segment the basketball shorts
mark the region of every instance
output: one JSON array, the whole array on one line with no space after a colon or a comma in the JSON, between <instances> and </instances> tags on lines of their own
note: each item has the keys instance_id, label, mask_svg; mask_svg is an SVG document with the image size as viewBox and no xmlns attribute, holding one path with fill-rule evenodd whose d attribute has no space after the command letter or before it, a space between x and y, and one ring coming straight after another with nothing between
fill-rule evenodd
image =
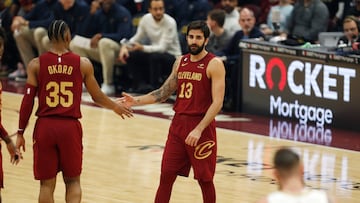
<instances>
[{"instance_id":1,"label":"basketball shorts","mask_svg":"<svg viewBox=\"0 0 360 203\"><path fill-rule=\"evenodd\" d=\"M207 181L213 180L216 165L217 147L215 121L212 121L208 127L204 129L196 147L193 147L185 144L185 140L188 135L201 120L204 116L193 116L175 115L172 121L170 128L163 155L162 164L161 169L163 173L175 173L179 175L188 177L192 165L194 173L194 178L198 180Z\"/></svg>"},{"instance_id":2,"label":"basketball shorts","mask_svg":"<svg viewBox=\"0 0 360 203\"><path fill-rule=\"evenodd\" d=\"M77 119L53 117L41 117L36 120L33 137L34 167L34 173L35 179L40 180L50 179L55 177L59 171L62 171L64 177L75 177L81 175L83 150L82 141L82 129L81 124Z\"/></svg>"}]
</instances>

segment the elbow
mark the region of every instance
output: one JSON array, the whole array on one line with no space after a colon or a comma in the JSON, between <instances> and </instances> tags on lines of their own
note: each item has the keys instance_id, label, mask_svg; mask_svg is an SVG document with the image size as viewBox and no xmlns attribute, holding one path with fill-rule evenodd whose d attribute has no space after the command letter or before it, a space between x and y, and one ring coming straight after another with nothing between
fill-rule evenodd
<instances>
[{"instance_id":1,"label":"elbow","mask_svg":"<svg viewBox=\"0 0 360 203\"><path fill-rule=\"evenodd\" d=\"M217 112L220 112L222 110L223 106L223 102L221 102L218 106Z\"/></svg>"},{"instance_id":2,"label":"elbow","mask_svg":"<svg viewBox=\"0 0 360 203\"><path fill-rule=\"evenodd\" d=\"M217 101L215 101L214 100L213 105L216 107L214 108L217 113L218 113L222 110L223 106L223 100L219 101L221 100Z\"/></svg>"}]
</instances>

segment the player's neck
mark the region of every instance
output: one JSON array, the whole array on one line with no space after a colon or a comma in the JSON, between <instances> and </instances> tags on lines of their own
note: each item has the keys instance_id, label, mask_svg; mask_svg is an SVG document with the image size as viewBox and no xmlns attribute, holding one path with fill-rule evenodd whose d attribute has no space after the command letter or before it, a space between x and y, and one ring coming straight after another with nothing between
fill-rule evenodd
<instances>
[{"instance_id":1,"label":"player's neck","mask_svg":"<svg viewBox=\"0 0 360 203\"><path fill-rule=\"evenodd\" d=\"M49 50L49 51L58 55L61 55L65 53L69 52L69 49L65 46L62 44L53 44Z\"/></svg>"},{"instance_id":2,"label":"player's neck","mask_svg":"<svg viewBox=\"0 0 360 203\"><path fill-rule=\"evenodd\" d=\"M304 182L300 179L297 177L292 177L282 181L281 187L281 191L288 193L295 194L301 193L303 191L304 187Z\"/></svg>"},{"instance_id":3,"label":"player's neck","mask_svg":"<svg viewBox=\"0 0 360 203\"><path fill-rule=\"evenodd\" d=\"M191 54L190 56L190 60L193 62L195 62L199 61L206 56L208 52L204 49L198 54L196 55Z\"/></svg>"}]
</instances>

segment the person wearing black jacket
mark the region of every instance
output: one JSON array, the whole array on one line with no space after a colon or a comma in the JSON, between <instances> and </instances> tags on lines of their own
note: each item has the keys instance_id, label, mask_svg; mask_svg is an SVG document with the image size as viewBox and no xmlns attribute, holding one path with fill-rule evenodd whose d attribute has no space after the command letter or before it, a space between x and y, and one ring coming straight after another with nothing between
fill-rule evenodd
<instances>
[{"instance_id":1,"label":"person wearing black jacket","mask_svg":"<svg viewBox=\"0 0 360 203\"><path fill-rule=\"evenodd\" d=\"M226 87L225 102L224 106L225 110L234 110L236 94L241 94L239 90L236 89L237 83L240 78L238 78L239 72L241 73L241 70L239 70L240 65L241 48L239 46L240 41L244 39L253 39L264 40L265 36L264 35L256 25L256 19L253 11L245 7L240 10L240 14L239 23L242 28L242 30L236 32L228 44L228 46L224 49L222 54L219 54L223 60L225 64L226 70Z\"/></svg>"},{"instance_id":2,"label":"person wearing black jacket","mask_svg":"<svg viewBox=\"0 0 360 203\"><path fill-rule=\"evenodd\" d=\"M354 16L346 16L343 21L343 30L344 34L338 41L337 46L337 50L339 53L348 54L360 54L359 48L360 50L360 44L359 27L360 23L356 17Z\"/></svg>"}]
</instances>

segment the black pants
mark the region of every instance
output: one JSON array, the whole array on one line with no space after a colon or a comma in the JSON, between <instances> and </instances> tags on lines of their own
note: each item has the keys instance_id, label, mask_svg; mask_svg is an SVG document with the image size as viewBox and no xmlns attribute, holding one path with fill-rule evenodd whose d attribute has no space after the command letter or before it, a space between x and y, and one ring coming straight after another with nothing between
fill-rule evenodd
<instances>
[{"instance_id":1,"label":"black pants","mask_svg":"<svg viewBox=\"0 0 360 203\"><path fill-rule=\"evenodd\" d=\"M131 52L129 58L127 59L127 63L124 68L132 82L131 86L135 89L145 85L150 86L153 88L157 88L161 85L171 72L172 66L176 59L173 55L166 53L147 53L139 51L134 51L136 52Z\"/></svg>"}]
</instances>

